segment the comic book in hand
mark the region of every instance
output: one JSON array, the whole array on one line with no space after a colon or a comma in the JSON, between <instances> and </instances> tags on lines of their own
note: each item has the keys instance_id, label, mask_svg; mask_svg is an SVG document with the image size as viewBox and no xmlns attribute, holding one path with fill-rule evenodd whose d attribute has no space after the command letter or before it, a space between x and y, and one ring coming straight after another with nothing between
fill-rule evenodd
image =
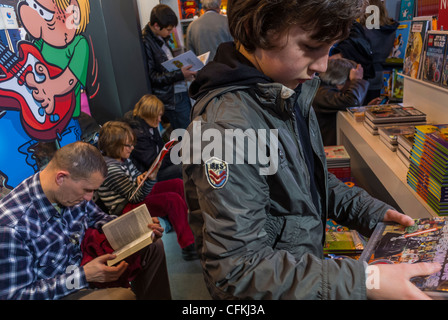
<instances>
[{"instance_id":1,"label":"comic book in hand","mask_svg":"<svg viewBox=\"0 0 448 320\"><path fill-rule=\"evenodd\" d=\"M138 186L130 197L131 200L137 192L141 187L146 180L154 171L161 163L165 156L178 141L178 140L179 139L175 138L165 143L165 144L154 161L153 162L151 166L146 172L145 176L144 177Z\"/></svg>"},{"instance_id":2,"label":"comic book in hand","mask_svg":"<svg viewBox=\"0 0 448 320\"><path fill-rule=\"evenodd\" d=\"M446 50L446 46L448 38L448 31L434 31L428 31L424 52L424 55L422 64L421 79L434 84L439 85L441 81L441 77L443 70L444 59Z\"/></svg>"},{"instance_id":3,"label":"comic book in hand","mask_svg":"<svg viewBox=\"0 0 448 320\"><path fill-rule=\"evenodd\" d=\"M406 227L393 223L379 223L375 229L359 259L361 261L371 265L428 262L438 262L442 267L440 271L428 276L421 276L412 278L411 281L419 288L431 297L448 299L448 271L444 267L448 267L447 262L448 240L448 217L431 217L431 218L414 219L414 225L410 227Z\"/></svg>"},{"instance_id":4,"label":"comic book in hand","mask_svg":"<svg viewBox=\"0 0 448 320\"><path fill-rule=\"evenodd\" d=\"M393 123L426 121L426 114L412 106L403 106L396 104L390 104L386 105L379 105L371 106L365 113L365 117L370 120L373 124L386 123Z\"/></svg>"}]
</instances>

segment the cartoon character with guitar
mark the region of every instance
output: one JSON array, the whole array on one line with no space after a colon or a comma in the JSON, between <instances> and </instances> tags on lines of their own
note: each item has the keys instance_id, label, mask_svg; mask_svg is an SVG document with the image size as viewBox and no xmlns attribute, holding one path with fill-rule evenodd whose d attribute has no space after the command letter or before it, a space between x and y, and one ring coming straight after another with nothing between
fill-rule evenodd
<instances>
[{"instance_id":1,"label":"cartoon character with guitar","mask_svg":"<svg viewBox=\"0 0 448 320\"><path fill-rule=\"evenodd\" d=\"M0 78L0 110L14 110L20 112L20 121L24 131L31 139L25 143L27 149L35 143L43 141L55 141L58 147L80 139L81 131L76 118L80 115L81 105L81 88L86 85L90 50L88 42L82 34L89 22L90 8L89 0L23 0L18 3L17 12L23 26L29 35L34 39L33 43L25 41L18 43L19 55L10 52L6 46L0 43L0 72L4 76ZM2 161L0 156L0 169L5 174ZM27 165L30 161L28 156ZM18 149L23 148L23 144Z\"/></svg>"}]
</instances>

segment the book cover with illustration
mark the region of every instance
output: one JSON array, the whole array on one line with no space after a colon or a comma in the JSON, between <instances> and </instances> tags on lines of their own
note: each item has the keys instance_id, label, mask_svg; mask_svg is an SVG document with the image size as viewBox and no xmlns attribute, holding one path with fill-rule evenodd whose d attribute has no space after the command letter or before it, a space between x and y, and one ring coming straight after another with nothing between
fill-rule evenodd
<instances>
[{"instance_id":1,"label":"book cover with illustration","mask_svg":"<svg viewBox=\"0 0 448 320\"><path fill-rule=\"evenodd\" d=\"M437 262L442 265L442 269L438 272L428 276L411 278L411 281L419 288L429 295L435 297L441 297L446 298L448 295L448 269L446 269L448 248L445 241L448 237L448 217L434 217L430 218L415 219L412 227L406 227L391 223L379 223L369 240L359 260L365 262L371 265L428 262Z\"/></svg>"},{"instance_id":2,"label":"book cover with illustration","mask_svg":"<svg viewBox=\"0 0 448 320\"><path fill-rule=\"evenodd\" d=\"M403 67L403 74L412 78L416 79L418 78L421 59L424 47L424 43L426 34L430 29L431 21L427 20L413 20L411 23L411 27L407 44L405 52Z\"/></svg>"},{"instance_id":3,"label":"book cover with illustration","mask_svg":"<svg viewBox=\"0 0 448 320\"><path fill-rule=\"evenodd\" d=\"M434 84L439 85L441 81L446 50L446 46L448 38L448 31L429 31L427 35L423 58L422 66L421 79Z\"/></svg>"},{"instance_id":4,"label":"book cover with illustration","mask_svg":"<svg viewBox=\"0 0 448 320\"><path fill-rule=\"evenodd\" d=\"M368 109L365 113L366 120L369 119L373 124L384 123L411 122L422 121L426 121L426 114L425 114L416 108L412 106L403 106L396 104L390 104L386 105L377 105L372 107Z\"/></svg>"},{"instance_id":5,"label":"book cover with illustration","mask_svg":"<svg viewBox=\"0 0 448 320\"><path fill-rule=\"evenodd\" d=\"M407 46L411 25L411 21L401 21L397 27L396 34L392 50L389 56L386 60L386 62L391 63L403 63L405 55L405 51ZM411 20L410 18L406 20Z\"/></svg>"},{"instance_id":6,"label":"book cover with illustration","mask_svg":"<svg viewBox=\"0 0 448 320\"><path fill-rule=\"evenodd\" d=\"M401 0L399 15L399 19L398 19L400 22L408 20L412 20L414 16L415 8L415 0Z\"/></svg>"}]
</instances>

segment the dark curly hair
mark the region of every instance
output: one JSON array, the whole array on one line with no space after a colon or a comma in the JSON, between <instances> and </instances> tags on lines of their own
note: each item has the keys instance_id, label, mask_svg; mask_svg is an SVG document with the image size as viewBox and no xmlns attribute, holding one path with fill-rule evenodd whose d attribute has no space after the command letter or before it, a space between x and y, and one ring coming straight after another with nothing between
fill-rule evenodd
<instances>
[{"instance_id":1,"label":"dark curly hair","mask_svg":"<svg viewBox=\"0 0 448 320\"><path fill-rule=\"evenodd\" d=\"M274 48L274 38L284 34L294 25L299 25L304 31L312 32L311 39L322 42L329 42L347 38L352 22L363 14L367 4L367 0L229 0L227 11L230 31L238 45L243 45L247 51L252 52L257 48L268 49Z\"/></svg>"}]
</instances>

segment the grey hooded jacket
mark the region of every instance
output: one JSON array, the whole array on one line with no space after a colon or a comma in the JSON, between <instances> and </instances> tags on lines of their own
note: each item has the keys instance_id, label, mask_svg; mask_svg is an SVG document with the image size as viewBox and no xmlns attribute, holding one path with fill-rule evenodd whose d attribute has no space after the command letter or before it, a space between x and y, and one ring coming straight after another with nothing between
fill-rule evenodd
<instances>
[{"instance_id":1,"label":"grey hooded jacket","mask_svg":"<svg viewBox=\"0 0 448 320\"><path fill-rule=\"evenodd\" d=\"M350 188L327 171L326 160L316 116L310 105L319 84L318 79L303 84L300 95L278 83L260 83L250 86L230 86L212 90L195 105L192 116L193 121L183 138L183 152L189 147L190 158L183 165L184 182L187 201L190 211L190 224L195 235L207 286L213 298L218 299L366 299L365 266L357 260L326 260L322 257L326 218L332 218L339 223L358 230L368 236L391 206L373 198L357 186ZM236 146L230 149L232 143L224 137L237 129L241 129L252 140L262 141L263 133L278 130L278 147L271 143L271 135L264 134L270 159L279 158L275 169L269 172L268 165L261 161L249 161L251 153L246 145L240 154ZM315 158L315 167L319 198L319 207L315 207L309 187L310 179L297 131L293 107L296 98L304 116L308 121L311 143ZM221 160L226 175L225 184L219 185L210 179L205 162L213 156ZM211 136L219 142L221 134L221 150L234 150L232 154L219 153L219 145ZM202 161L198 163L193 158L202 149ZM244 163L238 162L237 155L244 155ZM201 146L197 147L200 133Z\"/></svg>"}]
</instances>

